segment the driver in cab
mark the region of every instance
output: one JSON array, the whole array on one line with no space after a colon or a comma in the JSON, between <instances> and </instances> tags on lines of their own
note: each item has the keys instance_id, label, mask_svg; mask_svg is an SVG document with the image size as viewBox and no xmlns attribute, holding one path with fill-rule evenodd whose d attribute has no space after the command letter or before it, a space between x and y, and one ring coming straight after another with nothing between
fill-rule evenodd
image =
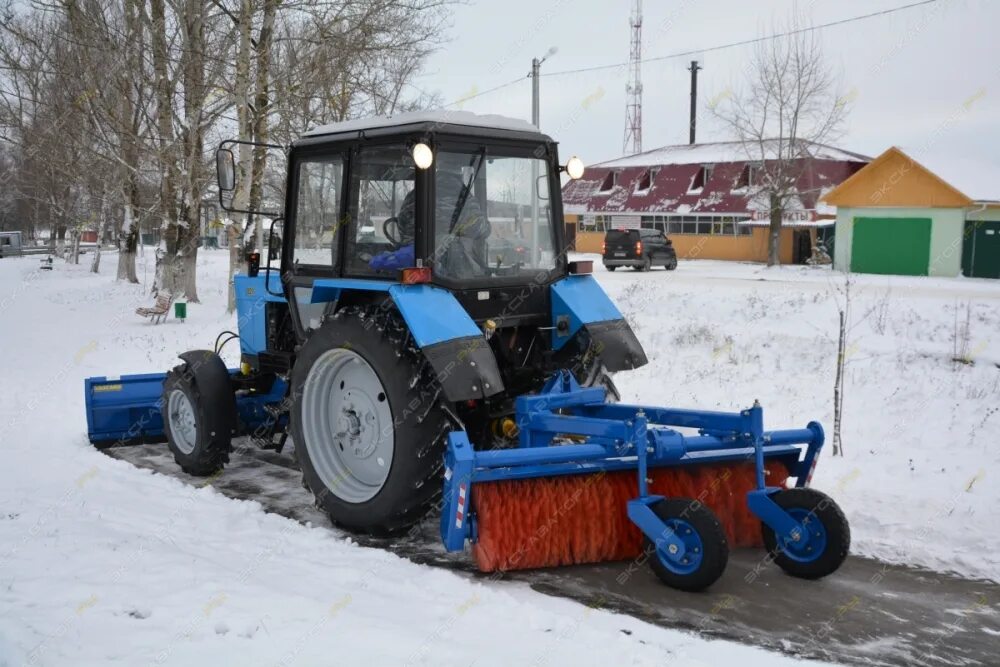
<instances>
[{"instance_id":1,"label":"driver in cab","mask_svg":"<svg viewBox=\"0 0 1000 667\"><path fill-rule=\"evenodd\" d=\"M451 278L481 277L487 275L486 239L490 236L491 227L479 202L472 192L478 165L468 177L463 176L463 167L468 166L454 160L460 156L445 156L436 169L435 239L434 264L436 274ZM415 206L415 190L411 190L404 198L395 221L397 232L395 240L399 247L395 250L381 253L370 260L369 266L375 270L391 271L414 266Z\"/></svg>"}]
</instances>

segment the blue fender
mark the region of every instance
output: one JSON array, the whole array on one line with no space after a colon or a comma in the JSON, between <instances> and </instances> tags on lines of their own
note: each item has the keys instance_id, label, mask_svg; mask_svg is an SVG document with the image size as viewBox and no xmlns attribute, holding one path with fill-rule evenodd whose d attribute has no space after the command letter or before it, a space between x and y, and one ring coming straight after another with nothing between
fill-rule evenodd
<instances>
[{"instance_id":1,"label":"blue fender","mask_svg":"<svg viewBox=\"0 0 1000 667\"><path fill-rule=\"evenodd\" d=\"M631 328L620 312L592 275L571 275L551 285L552 324L553 328L552 349L558 350L565 346L580 330L585 330L599 354L603 365L610 371L628 370L646 365L647 359L642 347Z\"/></svg>"},{"instance_id":2,"label":"blue fender","mask_svg":"<svg viewBox=\"0 0 1000 667\"><path fill-rule=\"evenodd\" d=\"M430 285L405 285L383 281L333 278L314 280L311 301L317 303L336 301L344 290L384 292L391 298L407 325L415 342L433 368L448 400L455 401L484 398L501 392L504 387L496 361L488 342L473 320L450 291Z\"/></svg>"}]
</instances>

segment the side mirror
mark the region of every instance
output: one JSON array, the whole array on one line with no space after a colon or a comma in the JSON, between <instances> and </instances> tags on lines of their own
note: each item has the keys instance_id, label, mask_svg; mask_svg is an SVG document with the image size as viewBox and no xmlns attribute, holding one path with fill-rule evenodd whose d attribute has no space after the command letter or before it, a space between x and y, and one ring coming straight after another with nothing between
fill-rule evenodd
<instances>
[{"instance_id":1,"label":"side mirror","mask_svg":"<svg viewBox=\"0 0 1000 667\"><path fill-rule=\"evenodd\" d=\"M252 148L255 160L260 157L259 151L281 150L284 158L285 154L285 147L275 144L271 144L232 140L223 140L216 152L216 165L219 200L222 209L228 212L248 214L258 214L270 217L276 217L280 215L280 211L271 212L261 208L261 204L269 199L266 193L258 193L257 202L234 202L238 186L244 183L237 183L236 159L232 147L236 146ZM267 170L261 183L267 189L269 181ZM270 163L270 158L265 154L265 163ZM276 198L282 201L283 195Z\"/></svg>"},{"instance_id":2,"label":"side mirror","mask_svg":"<svg viewBox=\"0 0 1000 667\"><path fill-rule=\"evenodd\" d=\"M281 248L283 236L283 218L278 217L272 220L268 235L268 239L269 259L280 257Z\"/></svg>"},{"instance_id":3,"label":"side mirror","mask_svg":"<svg viewBox=\"0 0 1000 667\"><path fill-rule=\"evenodd\" d=\"M221 192L231 192L235 190L235 157L231 150L227 148L219 148L216 153L216 165L218 186Z\"/></svg>"},{"instance_id":4,"label":"side mirror","mask_svg":"<svg viewBox=\"0 0 1000 667\"><path fill-rule=\"evenodd\" d=\"M549 199L548 186L548 178L547 174L541 174L536 180L535 188L537 199L545 201Z\"/></svg>"}]
</instances>

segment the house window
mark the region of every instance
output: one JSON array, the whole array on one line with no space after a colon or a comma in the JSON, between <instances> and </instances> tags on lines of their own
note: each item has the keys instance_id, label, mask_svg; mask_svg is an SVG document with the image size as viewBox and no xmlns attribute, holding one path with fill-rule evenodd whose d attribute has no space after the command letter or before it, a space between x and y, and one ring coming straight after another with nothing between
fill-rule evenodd
<instances>
[{"instance_id":1,"label":"house window","mask_svg":"<svg viewBox=\"0 0 1000 667\"><path fill-rule=\"evenodd\" d=\"M738 178L734 189L739 190L745 190L755 185L759 177L759 164L746 163L744 166Z\"/></svg>"},{"instance_id":2,"label":"house window","mask_svg":"<svg viewBox=\"0 0 1000 667\"><path fill-rule=\"evenodd\" d=\"M592 223L591 230L594 231L601 232L606 231L611 228L611 216L607 215L597 215L592 218Z\"/></svg>"},{"instance_id":3,"label":"house window","mask_svg":"<svg viewBox=\"0 0 1000 667\"><path fill-rule=\"evenodd\" d=\"M688 191L690 193L698 193L702 191L708 181L711 177L712 169L712 165L702 165L693 178Z\"/></svg>"},{"instance_id":4,"label":"house window","mask_svg":"<svg viewBox=\"0 0 1000 667\"><path fill-rule=\"evenodd\" d=\"M635 189L636 193L645 192L649 191L651 188L652 182L657 173L657 169L653 168L648 168L641 176L638 181Z\"/></svg>"},{"instance_id":5,"label":"house window","mask_svg":"<svg viewBox=\"0 0 1000 667\"><path fill-rule=\"evenodd\" d=\"M608 192L614 189L617 184L618 179L617 176L618 176L617 172L612 170L613 171L609 171L602 183L600 192Z\"/></svg>"},{"instance_id":6,"label":"house window","mask_svg":"<svg viewBox=\"0 0 1000 667\"><path fill-rule=\"evenodd\" d=\"M744 190L749 188L751 182L750 165L746 164L743 168L736 183L735 189L740 190Z\"/></svg>"}]
</instances>

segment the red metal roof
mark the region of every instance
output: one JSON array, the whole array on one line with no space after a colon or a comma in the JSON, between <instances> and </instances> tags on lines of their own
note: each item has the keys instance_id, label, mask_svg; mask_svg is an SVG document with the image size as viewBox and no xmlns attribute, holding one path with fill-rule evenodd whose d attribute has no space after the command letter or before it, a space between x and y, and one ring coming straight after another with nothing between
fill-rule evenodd
<instances>
[{"instance_id":1,"label":"red metal roof","mask_svg":"<svg viewBox=\"0 0 1000 667\"><path fill-rule=\"evenodd\" d=\"M727 144L707 144L681 147L668 147L588 167L581 179L567 182L562 191L565 213L723 213L740 214L767 208L766 204L754 201L754 188L738 188L738 182L745 166L753 161L738 158L726 150ZM864 156L822 146L826 150L813 152L815 156L806 160L798 180L799 208L813 210L820 196L863 167L870 160ZM699 191L691 190L695 177L705 164L712 165L710 176ZM638 183L651 169L655 170L648 190L637 190ZM617 184L609 190L601 190L611 171L617 172ZM713 157L731 159L717 162L692 162L687 160ZM679 163L656 163L654 159L675 160ZM707 147L711 150L696 150Z\"/></svg>"}]
</instances>

